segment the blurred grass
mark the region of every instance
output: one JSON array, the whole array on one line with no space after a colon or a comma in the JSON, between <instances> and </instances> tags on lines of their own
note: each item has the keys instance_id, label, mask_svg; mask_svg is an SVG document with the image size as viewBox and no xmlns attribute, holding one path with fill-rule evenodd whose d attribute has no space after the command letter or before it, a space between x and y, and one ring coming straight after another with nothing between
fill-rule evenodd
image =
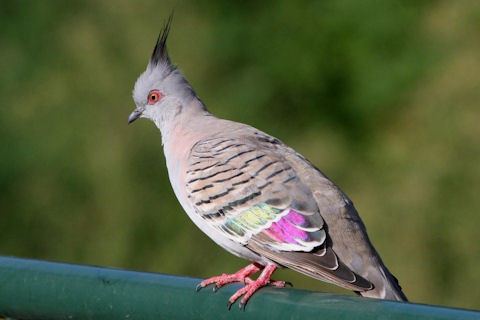
<instances>
[{"instance_id":1,"label":"blurred grass","mask_svg":"<svg viewBox=\"0 0 480 320\"><path fill-rule=\"evenodd\" d=\"M127 128L126 119L134 106L130 95L135 79L145 66L162 22L174 6L176 14L169 45L172 56L211 111L222 117L249 123L278 137L305 155L341 186L354 201L369 230L370 237L412 301L480 309L479 193L480 187L480 107L480 3L471 1L320 1L306 2L272 1L235 3L220 1L199 2L117 1L1 1L0 11L0 254L113 266L202 277L234 270L246 263L223 251L197 230L182 211L170 189L158 132L151 123L142 122ZM346 292L288 271L281 271L276 277L286 277L298 287Z\"/></svg>"}]
</instances>

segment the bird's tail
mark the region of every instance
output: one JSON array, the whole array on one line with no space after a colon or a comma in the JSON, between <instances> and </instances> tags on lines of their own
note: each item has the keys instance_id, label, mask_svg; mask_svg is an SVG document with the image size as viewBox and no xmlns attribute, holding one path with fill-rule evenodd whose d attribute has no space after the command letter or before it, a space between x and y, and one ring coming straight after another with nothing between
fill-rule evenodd
<instances>
[{"instance_id":1,"label":"bird's tail","mask_svg":"<svg viewBox=\"0 0 480 320\"><path fill-rule=\"evenodd\" d=\"M370 270L368 277L369 280L374 284L375 288L371 290L360 292L357 293L363 296L371 298L392 300L401 301L407 302L408 300L406 296L403 292L399 284L397 279L392 275L384 265L380 261L380 266L374 270Z\"/></svg>"}]
</instances>

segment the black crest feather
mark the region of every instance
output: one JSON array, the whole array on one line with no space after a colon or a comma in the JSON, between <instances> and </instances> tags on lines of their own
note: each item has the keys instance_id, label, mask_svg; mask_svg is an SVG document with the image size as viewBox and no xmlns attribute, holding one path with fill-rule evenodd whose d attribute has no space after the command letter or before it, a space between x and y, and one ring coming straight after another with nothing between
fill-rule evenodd
<instances>
[{"instance_id":1,"label":"black crest feather","mask_svg":"<svg viewBox=\"0 0 480 320\"><path fill-rule=\"evenodd\" d=\"M150 62L153 65L157 65L161 63L171 64L166 45L166 43L169 33L173 17L173 11L169 17L164 26L158 37L156 44L151 57Z\"/></svg>"}]
</instances>

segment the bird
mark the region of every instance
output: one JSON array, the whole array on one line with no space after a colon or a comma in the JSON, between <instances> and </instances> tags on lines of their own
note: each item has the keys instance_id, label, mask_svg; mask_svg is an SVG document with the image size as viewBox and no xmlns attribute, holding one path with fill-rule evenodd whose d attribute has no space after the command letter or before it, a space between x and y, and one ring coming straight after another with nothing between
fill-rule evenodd
<instances>
[{"instance_id":1,"label":"bird","mask_svg":"<svg viewBox=\"0 0 480 320\"><path fill-rule=\"evenodd\" d=\"M136 106L128 118L129 124L140 118L152 120L160 132L170 183L182 208L201 231L227 251L250 262L247 266L232 274L223 274L203 280L196 290L212 285L215 291L226 284L237 283L245 284L228 299L228 309L237 301L240 308L244 308L251 296L264 286L285 287L289 282L271 279L272 275L278 268L288 268L310 277L348 289L364 297L402 301L408 301L397 280L389 271L368 237L366 228L352 202L344 192L310 161L280 140L251 126L217 117L208 111L180 70L171 61L167 48L167 40L172 22L172 15L165 23L159 35L145 71L136 80L132 95ZM260 272L256 280L251 277Z\"/></svg>"}]
</instances>

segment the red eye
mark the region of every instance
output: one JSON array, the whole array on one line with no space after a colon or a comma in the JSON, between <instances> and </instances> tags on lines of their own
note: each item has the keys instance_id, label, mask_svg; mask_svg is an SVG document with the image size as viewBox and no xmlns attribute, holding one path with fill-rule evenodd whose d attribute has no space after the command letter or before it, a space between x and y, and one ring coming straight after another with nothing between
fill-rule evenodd
<instances>
[{"instance_id":1,"label":"red eye","mask_svg":"<svg viewBox=\"0 0 480 320\"><path fill-rule=\"evenodd\" d=\"M148 95L148 104L151 105L152 105L160 101L163 96L163 95L160 91L156 90L152 90Z\"/></svg>"}]
</instances>

